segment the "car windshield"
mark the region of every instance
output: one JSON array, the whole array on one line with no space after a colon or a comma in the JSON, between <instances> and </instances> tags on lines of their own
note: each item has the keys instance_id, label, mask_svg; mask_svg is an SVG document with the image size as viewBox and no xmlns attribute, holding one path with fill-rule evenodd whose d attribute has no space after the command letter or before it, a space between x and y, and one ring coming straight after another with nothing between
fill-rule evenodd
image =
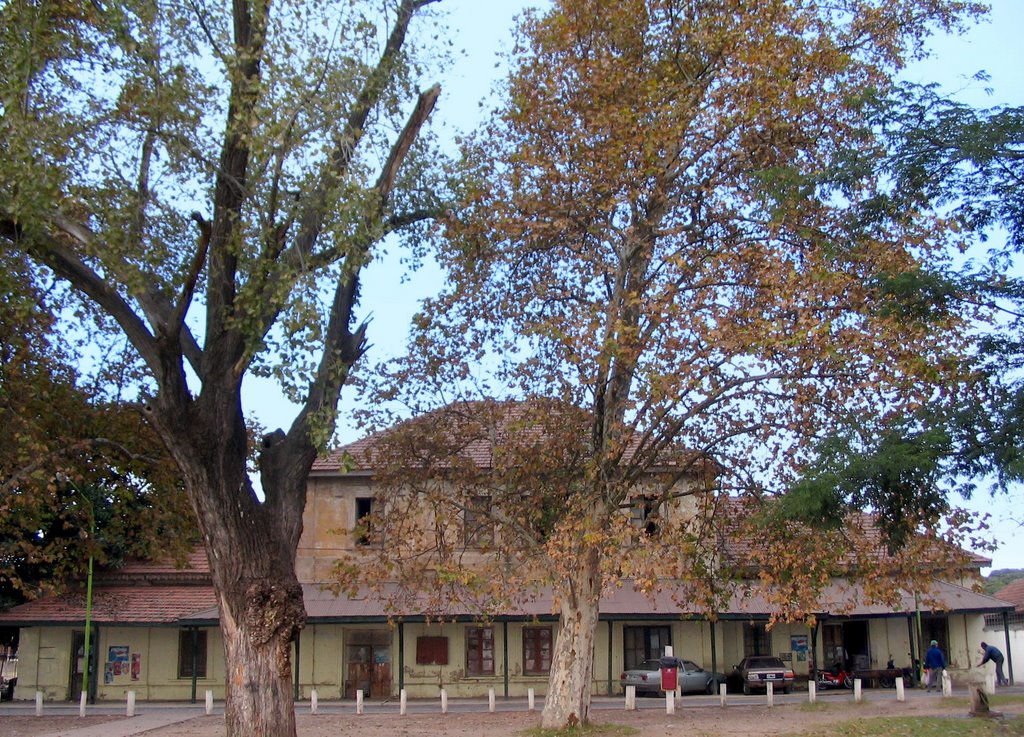
<instances>
[{"instance_id":1,"label":"car windshield","mask_svg":"<svg viewBox=\"0 0 1024 737\"><path fill-rule=\"evenodd\" d=\"M683 665L687 670L698 671L702 670L702 668L693 662L687 660L683 661Z\"/></svg>"},{"instance_id":2,"label":"car windshield","mask_svg":"<svg viewBox=\"0 0 1024 737\"><path fill-rule=\"evenodd\" d=\"M781 660L775 657L756 657L747 659L746 667L751 669L770 668L777 668L782 669L784 666Z\"/></svg>"},{"instance_id":3,"label":"car windshield","mask_svg":"<svg viewBox=\"0 0 1024 737\"><path fill-rule=\"evenodd\" d=\"M656 659L652 659L650 660L646 660L636 667L635 670L648 671L655 671L660 670L660 661Z\"/></svg>"}]
</instances>

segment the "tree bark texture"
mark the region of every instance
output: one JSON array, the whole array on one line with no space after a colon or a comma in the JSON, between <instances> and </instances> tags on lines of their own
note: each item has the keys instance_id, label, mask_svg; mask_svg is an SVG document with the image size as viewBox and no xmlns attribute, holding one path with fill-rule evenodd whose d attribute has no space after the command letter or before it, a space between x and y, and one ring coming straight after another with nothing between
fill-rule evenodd
<instances>
[{"instance_id":1,"label":"tree bark texture","mask_svg":"<svg viewBox=\"0 0 1024 737\"><path fill-rule=\"evenodd\" d=\"M589 546L580 551L580 559L572 577L563 581L559 626L552 657L551 672L542 717L542 726L546 729L560 729L588 723L593 677L593 652L602 584L599 548Z\"/></svg>"}]
</instances>

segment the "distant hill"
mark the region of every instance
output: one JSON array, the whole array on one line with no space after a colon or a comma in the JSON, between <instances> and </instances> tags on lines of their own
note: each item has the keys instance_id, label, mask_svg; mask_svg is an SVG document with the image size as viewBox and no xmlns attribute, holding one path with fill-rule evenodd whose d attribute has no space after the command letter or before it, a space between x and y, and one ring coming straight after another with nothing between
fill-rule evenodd
<instances>
[{"instance_id":1,"label":"distant hill","mask_svg":"<svg viewBox=\"0 0 1024 737\"><path fill-rule=\"evenodd\" d=\"M1008 584L1019 579L1024 578L1024 569L999 569L991 572L987 577L983 579L983 589L986 594L994 594Z\"/></svg>"}]
</instances>

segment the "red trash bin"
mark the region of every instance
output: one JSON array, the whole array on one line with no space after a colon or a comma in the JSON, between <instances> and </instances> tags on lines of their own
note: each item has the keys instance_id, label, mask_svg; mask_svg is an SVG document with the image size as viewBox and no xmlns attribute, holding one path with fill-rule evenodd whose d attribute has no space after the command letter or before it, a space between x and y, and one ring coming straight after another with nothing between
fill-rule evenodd
<instances>
[{"instance_id":1,"label":"red trash bin","mask_svg":"<svg viewBox=\"0 0 1024 737\"><path fill-rule=\"evenodd\" d=\"M660 670L661 690L667 692L676 691L678 684L678 673L679 659L672 657L664 657L660 659Z\"/></svg>"}]
</instances>

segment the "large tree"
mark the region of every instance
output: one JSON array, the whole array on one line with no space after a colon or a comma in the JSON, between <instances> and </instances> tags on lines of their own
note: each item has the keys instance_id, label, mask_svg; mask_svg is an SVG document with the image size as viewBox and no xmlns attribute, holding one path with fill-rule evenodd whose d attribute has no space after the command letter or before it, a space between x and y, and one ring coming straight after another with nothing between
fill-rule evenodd
<instances>
[{"instance_id":1,"label":"large tree","mask_svg":"<svg viewBox=\"0 0 1024 737\"><path fill-rule=\"evenodd\" d=\"M0 243L72 286L102 322L135 355L135 381L149 419L176 463L207 549L218 599L227 668L226 715L228 735L294 735L290 647L306 616L294 565L306 496L307 473L319 448L334 429L339 392L365 349L365 327L354 320L360 273L385 235L421 222L434 205L421 132L440 92L436 86L417 94L407 40L415 17L434 0L402 0L380 4L283 2L85 3L15 0L0 8ZM299 407L291 427L253 439L243 414L243 381L254 376L277 376ZM246 462L257 443L260 496L250 478Z\"/></svg>"},{"instance_id":2,"label":"large tree","mask_svg":"<svg viewBox=\"0 0 1024 737\"><path fill-rule=\"evenodd\" d=\"M465 205L449 223L444 259L451 285L420 315L414 353L399 369L400 383L388 393L418 411L441 396L454 419L424 422L455 458L474 459L478 445L503 450L509 435L474 403L451 402L463 397L545 398L531 420L517 423L528 440L485 488L490 498L534 499L532 516L497 513L499 536L514 528L537 540L547 560L534 568L553 589L560 618L543 718L546 727L561 727L588 719L594 635L602 587L634 572L655 586L659 575L687 576L713 604L718 559L695 532L700 515L664 534L623 524L623 508L634 506L638 487L657 511L680 493L680 480L715 470L719 492L763 499L788 488L814 441L851 418L905 416L937 391L960 392L964 319L952 309L923 317L901 309L885 277L943 257L957 236L940 221L910 209L874 228L856 205L874 197L878 183L869 170L837 182L828 176L852 147L873 149L865 100L874 91L891 89L895 74L935 27L954 28L980 8L965 2L843 0L825 5L792 1L688 0L576 0L524 18L503 105L465 153L476 175L466 179ZM414 483L394 481L395 500L429 499L427 469L458 480L463 461L427 461L445 447L430 441L410 446L404 461L418 476ZM421 537L439 561L458 553L438 524ZM776 588L782 596L815 589L831 572L823 565L795 585ZM906 508L910 527L936 530L935 509ZM480 516L470 497L461 499L463 518ZM788 558L777 565L782 577L797 569ZM432 583L460 582L445 569ZM661 569L633 562L660 560ZM521 569L508 565L510 581ZM645 556L657 544L664 553Z\"/></svg>"}]
</instances>

